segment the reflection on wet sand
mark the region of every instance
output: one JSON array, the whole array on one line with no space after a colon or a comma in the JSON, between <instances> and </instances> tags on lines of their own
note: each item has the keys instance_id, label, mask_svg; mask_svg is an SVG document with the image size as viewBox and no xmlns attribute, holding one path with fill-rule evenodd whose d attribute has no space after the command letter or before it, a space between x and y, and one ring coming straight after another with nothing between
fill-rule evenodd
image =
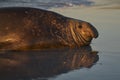
<instances>
[{"instance_id":1,"label":"reflection on wet sand","mask_svg":"<svg viewBox=\"0 0 120 80\"><path fill-rule=\"evenodd\" d=\"M60 74L69 72L70 71L75 69L79 69L84 67L86 68L90 68L98 61L99 57L97 54L97 52L93 52L90 46L86 46L88 47L83 47L79 49L70 50L70 49L55 50L37 51L26 51L22 52L12 51L8 52L0 53L0 80L18 80L22 79L26 80L36 78L46 78L52 77L56 75L60 75Z\"/></svg>"}]
</instances>

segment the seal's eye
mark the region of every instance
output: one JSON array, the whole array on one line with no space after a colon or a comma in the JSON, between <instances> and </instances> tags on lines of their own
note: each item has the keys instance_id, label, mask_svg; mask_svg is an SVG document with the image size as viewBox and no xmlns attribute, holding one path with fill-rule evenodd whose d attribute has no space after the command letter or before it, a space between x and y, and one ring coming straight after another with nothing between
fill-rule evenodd
<instances>
[{"instance_id":1,"label":"seal's eye","mask_svg":"<svg viewBox=\"0 0 120 80\"><path fill-rule=\"evenodd\" d=\"M82 28L81 24L80 26L79 24L78 28Z\"/></svg>"}]
</instances>

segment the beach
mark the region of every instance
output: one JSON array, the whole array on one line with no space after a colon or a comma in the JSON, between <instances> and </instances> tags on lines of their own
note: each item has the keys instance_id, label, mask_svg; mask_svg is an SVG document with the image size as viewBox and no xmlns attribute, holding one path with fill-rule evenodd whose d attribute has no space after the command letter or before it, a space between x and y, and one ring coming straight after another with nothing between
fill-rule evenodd
<instances>
[{"instance_id":1,"label":"beach","mask_svg":"<svg viewBox=\"0 0 120 80\"><path fill-rule=\"evenodd\" d=\"M47 9L47 10L56 12L62 15L80 20L86 21L90 23L95 26L99 33L99 37L95 39L93 39L89 47L80 49L81 50L57 50L43 51L29 52L31 51L25 52L7 52L6 54L0 53L0 79L7 80L58 80L119 80L120 78L120 69L119 71L120 65L120 36L120 5L119 7L120 1L118 0L110 0L112 1L107 0L84 0L86 1L92 1L95 3L90 2L89 6L85 4L81 5L75 5L76 3L74 5L70 4L66 6L66 4L59 4L59 6L55 7L52 6L55 4L49 5L48 6L48 2L43 4L42 2L39 6L42 5L43 9ZM16 2L20 4L18 5L14 4L15 6L24 5L25 7L28 6L38 8L38 4L37 2L37 7L35 4L29 2L27 6L27 2L23 3ZM2 7L6 6L4 4L10 4L8 3L3 3ZM13 6L12 2L9 6ZM80 0L73 0L79 2ZM89 64L91 66L85 66ZM40 4L40 0L38 0Z\"/></svg>"}]
</instances>

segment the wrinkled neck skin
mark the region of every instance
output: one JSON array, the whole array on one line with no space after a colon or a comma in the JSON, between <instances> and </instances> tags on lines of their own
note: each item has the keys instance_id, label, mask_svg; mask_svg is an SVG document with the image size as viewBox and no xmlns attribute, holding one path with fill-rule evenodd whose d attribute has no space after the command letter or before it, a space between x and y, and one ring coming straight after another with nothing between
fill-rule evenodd
<instances>
[{"instance_id":1,"label":"wrinkled neck skin","mask_svg":"<svg viewBox=\"0 0 120 80\"><path fill-rule=\"evenodd\" d=\"M78 23L78 20L75 20L71 19L73 20L69 20L69 27L72 38L74 42L74 46L81 47L82 46L86 46L90 44L92 39L93 38L89 38L89 40L88 40L83 36L81 31L77 29L79 28L77 26L81 25L79 23L81 22L82 23L84 21L80 21L80 19Z\"/></svg>"}]
</instances>

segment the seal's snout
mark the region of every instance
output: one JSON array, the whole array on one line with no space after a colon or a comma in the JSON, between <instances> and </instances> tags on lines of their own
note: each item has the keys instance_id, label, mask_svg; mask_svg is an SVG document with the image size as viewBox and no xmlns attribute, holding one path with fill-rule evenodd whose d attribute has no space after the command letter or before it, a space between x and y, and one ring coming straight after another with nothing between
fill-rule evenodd
<instances>
[{"instance_id":1,"label":"seal's snout","mask_svg":"<svg viewBox=\"0 0 120 80\"><path fill-rule=\"evenodd\" d=\"M93 34L91 34L93 38L97 38L99 35L99 34L96 28L90 24L91 33Z\"/></svg>"},{"instance_id":2,"label":"seal's snout","mask_svg":"<svg viewBox=\"0 0 120 80\"><path fill-rule=\"evenodd\" d=\"M92 38L96 38L100 35L99 34L97 30L94 26L89 23L85 22L84 24L83 22L83 25L90 34Z\"/></svg>"}]
</instances>

